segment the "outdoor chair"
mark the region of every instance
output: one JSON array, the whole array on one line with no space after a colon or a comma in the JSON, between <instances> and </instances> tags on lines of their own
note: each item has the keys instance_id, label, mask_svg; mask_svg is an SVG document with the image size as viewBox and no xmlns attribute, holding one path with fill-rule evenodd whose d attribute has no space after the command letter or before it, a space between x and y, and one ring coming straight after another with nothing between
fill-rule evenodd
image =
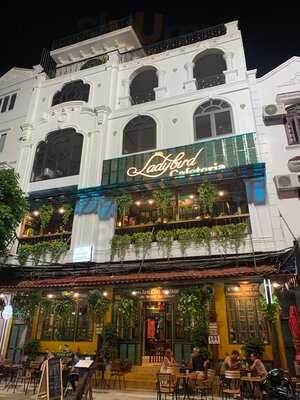
<instances>
[{"instance_id":1,"label":"outdoor chair","mask_svg":"<svg viewBox=\"0 0 300 400\"><path fill-rule=\"evenodd\" d=\"M240 395L240 371L225 371L225 378L222 383L221 393L222 395L222 399L226 400L233 399Z\"/></svg>"},{"instance_id":2,"label":"outdoor chair","mask_svg":"<svg viewBox=\"0 0 300 400\"><path fill-rule=\"evenodd\" d=\"M161 400L163 395L165 400L169 397L173 399L177 399L176 390L176 379L174 375L165 373L158 373L157 376L157 384L156 382L157 390L157 400Z\"/></svg>"},{"instance_id":3,"label":"outdoor chair","mask_svg":"<svg viewBox=\"0 0 300 400\"><path fill-rule=\"evenodd\" d=\"M126 390L125 373L121 368L121 364L120 360L114 360L116 361L112 361L111 366L110 376L109 383L109 387L112 388L116 388L117 384L118 384L120 391L122 388L122 382L123 384L124 390Z\"/></svg>"}]
</instances>

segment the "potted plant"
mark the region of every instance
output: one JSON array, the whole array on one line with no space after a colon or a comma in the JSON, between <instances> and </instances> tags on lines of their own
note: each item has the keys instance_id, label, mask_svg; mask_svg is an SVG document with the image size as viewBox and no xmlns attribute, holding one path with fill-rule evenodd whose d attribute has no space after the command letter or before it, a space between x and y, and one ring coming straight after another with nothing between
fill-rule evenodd
<instances>
[{"instance_id":1,"label":"potted plant","mask_svg":"<svg viewBox=\"0 0 300 400\"><path fill-rule=\"evenodd\" d=\"M117 205L118 213L121 218L122 227L124 224L125 217L129 212L130 206L132 205L133 201L131 196L125 193L117 197L116 198L115 200Z\"/></svg>"},{"instance_id":2,"label":"potted plant","mask_svg":"<svg viewBox=\"0 0 300 400\"><path fill-rule=\"evenodd\" d=\"M62 215L63 225L64 225L64 229L67 230L68 225L71 215L72 217L73 211L73 207L69 204L63 204L62 207L64 211Z\"/></svg>"},{"instance_id":3,"label":"potted plant","mask_svg":"<svg viewBox=\"0 0 300 400\"><path fill-rule=\"evenodd\" d=\"M40 221L41 222L40 227L40 234L43 234L52 217L53 213L53 206L50 204L44 204L40 207L39 211Z\"/></svg>"},{"instance_id":4,"label":"potted plant","mask_svg":"<svg viewBox=\"0 0 300 400\"><path fill-rule=\"evenodd\" d=\"M117 254L118 257L122 264L124 260L127 252L129 250L131 242L131 236L126 234L124 235L114 235L112 239L111 240L111 260L112 262Z\"/></svg>"},{"instance_id":5,"label":"potted plant","mask_svg":"<svg viewBox=\"0 0 300 400\"><path fill-rule=\"evenodd\" d=\"M191 245L192 244L191 239L191 229L180 228L175 230L175 238L179 243L181 253L184 258L187 250Z\"/></svg>"},{"instance_id":6,"label":"potted plant","mask_svg":"<svg viewBox=\"0 0 300 400\"><path fill-rule=\"evenodd\" d=\"M166 257L169 261L171 253L173 241L174 239L174 235L173 231L165 230L161 230L156 233L156 239L158 246L159 251L161 251L163 255L163 257Z\"/></svg>"},{"instance_id":7,"label":"potted plant","mask_svg":"<svg viewBox=\"0 0 300 400\"><path fill-rule=\"evenodd\" d=\"M170 207L171 202L172 194L169 190L157 190L153 191L153 198L156 204L158 213L158 219L161 223L163 218L167 217L168 208Z\"/></svg>"},{"instance_id":8,"label":"potted plant","mask_svg":"<svg viewBox=\"0 0 300 400\"><path fill-rule=\"evenodd\" d=\"M206 182L202 184L197 188L199 204L201 210L203 214L207 214L211 216L213 212L213 207L216 201L218 196L218 192L217 187L213 184L209 182Z\"/></svg>"},{"instance_id":9,"label":"potted plant","mask_svg":"<svg viewBox=\"0 0 300 400\"><path fill-rule=\"evenodd\" d=\"M135 250L135 252L138 259L141 255L141 258L143 262L145 258L151 247L152 241L152 233L150 232L139 232L134 234L133 233L132 239Z\"/></svg>"}]
</instances>

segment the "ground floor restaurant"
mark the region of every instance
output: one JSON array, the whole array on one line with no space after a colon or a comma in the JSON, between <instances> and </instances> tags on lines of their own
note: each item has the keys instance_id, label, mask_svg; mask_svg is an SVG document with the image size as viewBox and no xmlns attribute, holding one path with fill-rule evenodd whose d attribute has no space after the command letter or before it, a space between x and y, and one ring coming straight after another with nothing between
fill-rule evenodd
<instances>
[{"instance_id":1,"label":"ground floor restaurant","mask_svg":"<svg viewBox=\"0 0 300 400\"><path fill-rule=\"evenodd\" d=\"M67 346L70 351L93 356L99 353L107 359L128 359L134 364L157 363L161 361L165 350L171 348L176 360L182 363L189 361L193 346L197 346L205 352L213 362L219 361L234 350L243 351L244 347L259 341L264 348L263 358L269 368L276 363L287 369L287 360L281 326L279 319L272 328L264 318L259 304L263 294L262 282L265 271L255 272L249 267L236 267L223 270L227 278L202 279L204 274L212 276L221 272L197 271L137 274L116 277L104 277L111 280L109 285L98 277L83 277L73 278L72 286L66 283L66 278L62 279L61 286L57 284L51 286L51 279L46 282L34 282L39 288L15 290L15 301L12 306L20 309L15 311L15 317L9 324L10 334L5 336L7 341L2 344L2 355L13 361L18 361L23 353L22 349L29 342L37 342L36 353L42 353L48 351L55 353L64 350ZM27 322L20 317L20 311L31 297L36 301L30 305L32 314L28 316ZM235 276L242 271L245 276L240 279ZM141 283L141 274L146 279ZM126 278L131 276L131 282Z\"/></svg>"}]
</instances>

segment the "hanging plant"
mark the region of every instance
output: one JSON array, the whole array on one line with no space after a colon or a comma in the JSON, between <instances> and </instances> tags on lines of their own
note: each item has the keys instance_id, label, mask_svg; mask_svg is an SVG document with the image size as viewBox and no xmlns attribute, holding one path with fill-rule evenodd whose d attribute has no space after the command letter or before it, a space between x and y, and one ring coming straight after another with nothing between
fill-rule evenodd
<instances>
[{"instance_id":1,"label":"hanging plant","mask_svg":"<svg viewBox=\"0 0 300 400\"><path fill-rule=\"evenodd\" d=\"M119 303L118 306L118 311L122 316L126 324L129 325L133 324L135 321L136 313L136 309L135 304L133 299L129 298L123 297Z\"/></svg>"},{"instance_id":2,"label":"hanging plant","mask_svg":"<svg viewBox=\"0 0 300 400\"><path fill-rule=\"evenodd\" d=\"M123 194L115 198L117 206L119 216L123 217L122 218L122 224L124 221L125 216L129 213L130 207L132 205L133 201L131 196L127 194Z\"/></svg>"},{"instance_id":3,"label":"hanging plant","mask_svg":"<svg viewBox=\"0 0 300 400\"><path fill-rule=\"evenodd\" d=\"M245 244L245 232L247 228L248 224L244 222L244 223L233 224L227 225L227 229L229 229L229 235L230 237L229 242L232 248L234 248L237 254L241 246Z\"/></svg>"},{"instance_id":4,"label":"hanging plant","mask_svg":"<svg viewBox=\"0 0 300 400\"><path fill-rule=\"evenodd\" d=\"M52 242L49 242L48 245L48 250L51 256L51 262L58 262L59 258L68 250L68 246L67 242L61 241L56 241Z\"/></svg>"},{"instance_id":5,"label":"hanging plant","mask_svg":"<svg viewBox=\"0 0 300 400\"><path fill-rule=\"evenodd\" d=\"M47 252L49 249L49 243L47 242L39 242L31 246L31 254L33 261L33 262L36 267L41 260L42 258L44 261Z\"/></svg>"},{"instance_id":6,"label":"hanging plant","mask_svg":"<svg viewBox=\"0 0 300 400\"><path fill-rule=\"evenodd\" d=\"M166 216L167 214L168 209L170 206L172 195L173 194L169 191L160 189L162 190L157 190L153 191L152 195L157 207L159 217L162 218Z\"/></svg>"},{"instance_id":7,"label":"hanging plant","mask_svg":"<svg viewBox=\"0 0 300 400\"><path fill-rule=\"evenodd\" d=\"M55 318L62 320L66 320L74 310L74 303L72 300L68 299L56 299L52 301L51 308L51 312L54 314Z\"/></svg>"},{"instance_id":8,"label":"hanging plant","mask_svg":"<svg viewBox=\"0 0 300 400\"><path fill-rule=\"evenodd\" d=\"M179 315L183 322L184 330L191 333L195 329L205 330L207 326L207 322L208 304L212 294L210 290L205 290L201 288L194 288L192 289L188 289L181 291L177 304L177 310Z\"/></svg>"},{"instance_id":9,"label":"hanging plant","mask_svg":"<svg viewBox=\"0 0 300 400\"><path fill-rule=\"evenodd\" d=\"M111 305L111 300L103 296L99 290L95 290L89 294L88 299L88 303L90 308L94 315L96 320L99 322L103 320L105 316L105 315L109 309L110 303Z\"/></svg>"},{"instance_id":10,"label":"hanging plant","mask_svg":"<svg viewBox=\"0 0 300 400\"><path fill-rule=\"evenodd\" d=\"M41 301L42 297L39 292L17 292L17 294L13 296L12 302L13 312L15 318L23 320L25 322L30 322L33 317L37 307Z\"/></svg>"},{"instance_id":11,"label":"hanging plant","mask_svg":"<svg viewBox=\"0 0 300 400\"><path fill-rule=\"evenodd\" d=\"M191 231L191 239L193 243L197 246L205 246L207 249L209 254L211 254L211 248L212 232L211 228L205 227L202 227L198 228L192 228Z\"/></svg>"},{"instance_id":12,"label":"hanging plant","mask_svg":"<svg viewBox=\"0 0 300 400\"><path fill-rule=\"evenodd\" d=\"M174 239L174 235L173 231L163 230L161 230L156 233L156 238L158 246L159 251L161 251L163 256L169 260L172 250L173 241Z\"/></svg>"},{"instance_id":13,"label":"hanging plant","mask_svg":"<svg viewBox=\"0 0 300 400\"><path fill-rule=\"evenodd\" d=\"M31 254L31 250L32 246L27 244L23 244L19 246L18 251L18 261L21 267L25 266L26 262L28 261L29 257Z\"/></svg>"},{"instance_id":14,"label":"hanging plant","mask_svg":"<svg viewBox=\"0 0 300 400\"><path fill-rule=\"evenodd\" d=\"M45 230L51 219L53 214L53 206L50 204L43 204L39 209L39 213L41 224L41 234Z\"/></svg>"},{"instance_id":15,"label":"hanging plant","mask_svg":"<svg viewBox=\"0 0 300 400\"><path fill-rule=\"evenodd\" d=\"M69 222L71 215L72 217L73 211L73 207L69 204L65 204L61 206L64 210L64 214L63 212L62 218L65 229L66 229Z\"/></svg>"},{"instance_id":16,"label":"hanging plant","mask_svg":"<svg viewBox=\"0 0 300 400\"><path fill-rule=\"evenodd\" d=\"M120 261L123 262L125 258L126 254L130 247L131 239L130 235L124 234L126 235L114 235L111 241L111 261L113 261L115 256L117 255Z\"/></svg>"},{"instance_id":17,"label":"hanging plant","mask_svg":"<svg viewBox=\"0 0 300 400\"><path fill-rule=\"evenodd\" d=\"M181 229L176 229L175 234L175 238L179 243L181 253L184 258L187 250L191 245L192 244L191 239L191 231L190 229L180 228Z\"/></svg>"},{"instance_id":18,"label":"hanging plant","mask_svg":"<svg viewBox=\"0 0 300 400\"><path fill-rule=\"evenodd\" d=\"M140 259L140 255L143 261L144 260L151 247L152 241L152 233L150 232L139 232L132 235L132 241L135 249L136 257Z\"/></svg>"},{"instance_id":19,"label":"hanging plant","mask_svg":"<svg viewBox=\"0 0 300 400\"><path fill-rule=\"evenodd\" d=\"M266 320L272 323L276 322L279 316L280 310L281 308L277 297L273 295L273 302L269 304L267 302L265 298L263 296L260 300L259 306L263 316Z\"/></svg>"},{"instance_id":20,"label":"hanging plant","mask_svg":"<svg viewBox=\"0 0 300 400\"><path fill-rule=\"evenodd\" d=\"M218 197L218 192L217 187L213 184L208 182L204 182L206 183L201 184L197 189L200 208L203 214L209 213L211 216L213 211L213 207Z\"/></svg>"},{"instance_id":21,"label":"hanging plant","mask_svg":"<svg viewBox=\"0 0 300 400\"><path fill-rule=\"evenodd\" d=\"M231 231L228 225L219 225L213 227L214 236L215 240L217 243L222 249L225 254L226 254L228 249L231 245L230 243L231 237Z\"/></svg>"}]
</instances>

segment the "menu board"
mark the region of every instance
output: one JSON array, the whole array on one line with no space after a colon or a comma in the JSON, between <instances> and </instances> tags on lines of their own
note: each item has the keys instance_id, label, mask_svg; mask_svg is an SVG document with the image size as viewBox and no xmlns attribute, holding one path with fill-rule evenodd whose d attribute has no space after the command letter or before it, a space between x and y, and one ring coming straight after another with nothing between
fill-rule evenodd
<instances>
[{"instance_id":1,"label":"menu board","mask_svg":"<svg viewBox=\"0 0 300 400\"><path fill-rule=\"evenodd\" d=\"M61 364L61 360L55 358L51 358L53 359L46 360L43 365L42 373L40 381L38 388L37 395L36 399L41 400L63 400L62 374Z\"/></svg>"}]
</instances>

